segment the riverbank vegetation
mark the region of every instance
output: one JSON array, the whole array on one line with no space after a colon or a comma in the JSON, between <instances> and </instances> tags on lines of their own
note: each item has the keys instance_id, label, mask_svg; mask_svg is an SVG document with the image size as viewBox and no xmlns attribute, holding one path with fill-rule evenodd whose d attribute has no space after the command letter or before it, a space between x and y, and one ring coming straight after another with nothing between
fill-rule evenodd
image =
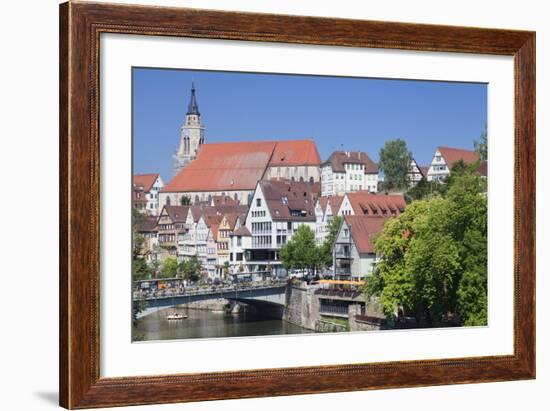
<instances>
[{"instance_id":1,"label":"riverbank vegetation","mask_svg":"<svg viewBox=\"0 0 550 411\"><path fill-rule=\"evenodd\" d=\"M288 270L307 270L309 274L316 275L318 271L332 266L332 248L338 232L343 220L342 216L336 216L328 226L328 233L326 239L321 245L317 245L315 239L315 234L311 228L305 225L299 226L296 232L288 242L282 247L279 255L285 269Z\"/></svg>"},{"instance_id":2,"label":"riverbank vegetation","mask_svg":"<svg viewBox=\"0 0 550 411\"><path fill-rule=\"evenodd\" d=\"M448 179L439 185L416 187L408 192L412 200L403 214L387 221L383 231L375 241L375 249L380 259L365 286L366 298L378 298L386 316L393 319L400 310L406 315L411 315L434 326L452 323L460 325L487 325L487 214L486 179L476 173L477 164L469 165L459 162L454 166Z\"/></svg>"}]
</instances>

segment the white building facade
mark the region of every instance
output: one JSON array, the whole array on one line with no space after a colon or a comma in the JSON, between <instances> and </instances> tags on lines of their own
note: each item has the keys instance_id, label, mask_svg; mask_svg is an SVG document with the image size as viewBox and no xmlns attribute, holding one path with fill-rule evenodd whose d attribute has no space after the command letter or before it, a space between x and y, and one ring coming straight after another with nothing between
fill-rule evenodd
<instances>
[{"instance_id":1,"label":"white building facade","mask_svg":"<svg viewBox=\"0 0 550 411\"><path fill-rule=\"evenodd\" d=\"M134 203L139 202L141 207L139 209L142 213L153 216L159 215L160 209L160 192L164 186L164 182L159 174L141 174L133 176Z\"/></svg>"},{"instance_id":2,"label":"white building facade","mask_svg":"<svg viewBox=\"0 0 550 411\"><path fill-rule=\"evenodd\" d=\"M321 191L323 196L342 195L349 192L365 190L371 192L378 192L378 166L363 152L337 151L332 153L328 160L321 165Z\"/></svg>"},{"instance_id":3,"label":"white building facade","mask_svg":"<svg viewBox=\"0 0 550 411\"><path fill-rule=\"evenodd\" d=\"M292 237L300 225L307 225L315 234L316 222L314 200L311 191L306 191L313 186L308 183L269 181L260 181L256 187L246 219L246 228L251 233L250 242L250 247L245 253L250 272L270 272L272 276L281 277L288 275L283 267L279 257L279 251Z\"/></svg>"},{"instance_id":4,"label":"white building facade","mask_svg":"<svg viewBox=\"0 0 550 411\"><path fill-rule=\"evenodd\" d=\"M414 160L416 159L411 159L411 160L407 177L409 187L413 187L417 185L420 181L426 178L425 171L425 167L420 167L416 161Z\"/></svg>"},{"instance_id":5,"label":"white building facade","mask_svg":"<svg viewBox=\"0 0 550 411\"><path fill-rule=\"evenodd\" d=\"M472 150L447 147L437 147L427 173L427 181L442 181L449 176L452 168L455 164L461 161L468 165L479 162L479 154Z\"/></svg>"}]
</instances>

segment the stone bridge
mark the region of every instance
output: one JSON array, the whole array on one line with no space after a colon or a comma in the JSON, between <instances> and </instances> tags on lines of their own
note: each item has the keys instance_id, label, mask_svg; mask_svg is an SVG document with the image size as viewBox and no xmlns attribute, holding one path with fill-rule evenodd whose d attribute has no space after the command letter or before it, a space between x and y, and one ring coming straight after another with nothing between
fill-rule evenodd
<instances>
[{"instance_id":1,"label":"stone bridge","mask_svg":"<svg viewBox=\"0 0 550 411\"><path fill-rule=\"evenodd\" d=\"M285 304L285 296L287 285L286 281L284 282L261 283L244 285L235 285L222 287L194 288L178 288L176 281L182 282L180 280L157 280L148 282L171 284L172 287L162 290L146 291L134 289L133 298L133 303L138 304L142 301L147 301L147 308L138 314L138 319L153 312L157 309L195 302L216 299L224 299L246 303L255 306L263 306L268 305L283 308ZM143 283L146 281L136 282L137 283Z\"/></svg>"}]
</instances>

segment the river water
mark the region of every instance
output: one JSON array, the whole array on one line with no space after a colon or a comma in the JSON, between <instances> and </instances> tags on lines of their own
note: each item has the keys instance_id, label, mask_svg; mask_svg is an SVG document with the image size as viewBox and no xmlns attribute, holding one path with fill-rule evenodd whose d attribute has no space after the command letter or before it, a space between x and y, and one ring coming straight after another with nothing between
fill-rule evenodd
<instances>
[{"instance_id":1,"label":"river water","mask_svg":"<svg viewBox=\"0 0 550 411\"><path fill-rule=\"evenodd\" d=\"M134 338L145 341L175 339L253 336L312 333L311 331L283 321L264 317L255 312L248 312L237 314L228 314L221 312L215 312L177 307L159 310L138 320L137 326L134 330ZM167 321L166 314L175 312L187 315L188 319Z\"/></svg>"}]
</instances>

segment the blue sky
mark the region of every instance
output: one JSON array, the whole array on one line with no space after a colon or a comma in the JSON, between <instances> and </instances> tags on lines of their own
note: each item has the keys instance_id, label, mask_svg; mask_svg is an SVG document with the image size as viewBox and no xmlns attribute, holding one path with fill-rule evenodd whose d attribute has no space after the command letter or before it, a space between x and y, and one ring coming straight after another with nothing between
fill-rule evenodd
<instances>
[{"instance_id":1,"label":"blue sky","mask_svg":"<svg viewBox=\"0 0 550 411\"><path fill-rule=\"evenodd\" d=\"M166 183L171 177L172 155L179 143L180 128L186 114L192 80L194 81L207 142L272 140L314 138L323 161L335 150L363 150L377 162L380 149L388 139L402 138L421 166L429 163L437 145L473 149L473 140L478 139L487 121L487 84L311 76L133 68L133 137L134 173L146 173L159 172Z\"/></svg>"}]
</instances>

